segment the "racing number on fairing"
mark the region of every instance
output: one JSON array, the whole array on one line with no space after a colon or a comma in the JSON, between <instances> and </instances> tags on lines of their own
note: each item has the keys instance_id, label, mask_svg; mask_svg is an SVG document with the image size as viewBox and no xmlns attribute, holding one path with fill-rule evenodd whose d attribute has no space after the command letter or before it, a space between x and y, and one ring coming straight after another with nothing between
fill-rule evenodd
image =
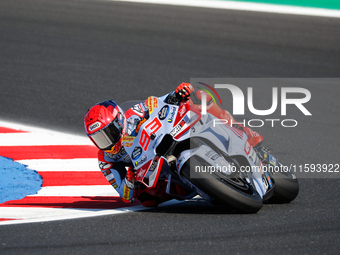
<instances>
[{"instance_id":1,"label":"racing number on fairing","mask_svg":"<svg viewBox=\"0 0 340 255\"><path fill-rule=\"evenodd\" d=\"M147 151L149 145L151 140L150 136L151 134L155 134L162 126L161 122L160 121L156 116L152 121L143 128L139 142L144 151Z\"/></svg>"}]
</instances>

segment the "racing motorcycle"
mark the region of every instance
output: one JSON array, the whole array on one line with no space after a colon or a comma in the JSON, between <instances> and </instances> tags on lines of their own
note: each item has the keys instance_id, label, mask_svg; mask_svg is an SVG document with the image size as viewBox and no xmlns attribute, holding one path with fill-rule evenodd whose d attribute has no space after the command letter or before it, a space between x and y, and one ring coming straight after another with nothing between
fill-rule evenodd
<instances>
[{"instance_id":1,"label":"racing motorcycle","mask_svg":"<svg viewBox=\"0 0 340 255\"><path fill-rule=\"evenodd\" d=\"M188 104L182 102L181 105L169 104L156 97L150 97L144 102L129 101L121 105L124 111L134 105L135 110L142 107L137 104L147 104L149 114L140 123L135 136L128 136L123 139L123 145L130 156L136 171L136 181L141 183L147 187L154 188L159 180L167 181L167 193L176 197L178 194L171 194L171 182L176 182L189 188L193 193L178 199L187 199L198 195L215 205L227 206L243 213L257 213L261 208L265 200L276 203L287 203L295 199L299 191L298 181L278 159L271 154L269 150L263 147L254 148L248 143L246 134L241 127L236 127L225 124L209 113L203 115Z\"/></svg>"}]
</instances>

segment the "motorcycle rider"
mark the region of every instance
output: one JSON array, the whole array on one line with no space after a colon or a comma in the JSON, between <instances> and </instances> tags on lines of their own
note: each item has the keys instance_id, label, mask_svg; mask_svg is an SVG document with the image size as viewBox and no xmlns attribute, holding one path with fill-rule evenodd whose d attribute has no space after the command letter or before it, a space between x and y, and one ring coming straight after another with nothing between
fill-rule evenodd
<instances>
[{"instance_id":1,"label":"motorcycle rider","mask_svg":"<svg viewBox=\"0 0 340 255\"><path fill-rule=\"evenodd\" d=\"M87 135L90 139L99 149L98 154L99 168L108 181L116 190L122 198L123 201L129 203L135 201L136 198L145 206L155 207L159 204L175 197L166 193L167 181L159 181L155 188L149 188L143 185L136 185L135 180L136 176L131 159L124 147L123 143L128 143L130 138L138 133L140 127L145 119L149 115L148 99L143 103L135 105L124 113L122 109L112 100L108 100L98 103L89 109L84 118L84 124ZM174 91L160 98L169 104L188 103L192 107L199 110L203 91L199 90L196 92L190 83L182 83ZM228 122L241 129L247 134L248 142L254 147L262 143L263 137L256 132L237 123L228 111L221 109L212 99L207 93L207 111L220 119L226 119ZM187 197L192 191L177 183L171 183L171 194L177 194L176 198L181 197Z\"/></svg>"}]
</instances>

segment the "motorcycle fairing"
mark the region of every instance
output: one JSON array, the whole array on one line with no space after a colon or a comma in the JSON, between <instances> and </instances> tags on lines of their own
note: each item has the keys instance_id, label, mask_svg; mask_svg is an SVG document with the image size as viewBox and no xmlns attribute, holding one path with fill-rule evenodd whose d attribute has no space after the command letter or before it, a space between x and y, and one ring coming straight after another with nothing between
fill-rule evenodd
<instances>
[{"instance_id":1,"label":"motorcycle fairing","mask_svg":"<svg viewBox=\"0 0 340 255\"><path fill-rule=\"evenodd\" d=\"M172 135L174 140L184 140L190 137L190 129L199 119L199 113L192 113L189 105L184 103L179 106L166 104L160 98L154 97L149 97L144 103L148 105L149 111L148 118L143 121L138 127L138 131L133 141L129 140L129 143L123 142L123 146L127 145L125 148L129 155L133 155L134 151L139 153L136 156L131 158L133 164L137 172L137 181L141 182L148 187L154 187L156 184L162 167L167 160L156 153L157 146L159 145L166 134ZM163 107L165 107L168 106L169 113L165 114ZM190 115L195 117L190 119Z\"/></svg>"}]
</instances>

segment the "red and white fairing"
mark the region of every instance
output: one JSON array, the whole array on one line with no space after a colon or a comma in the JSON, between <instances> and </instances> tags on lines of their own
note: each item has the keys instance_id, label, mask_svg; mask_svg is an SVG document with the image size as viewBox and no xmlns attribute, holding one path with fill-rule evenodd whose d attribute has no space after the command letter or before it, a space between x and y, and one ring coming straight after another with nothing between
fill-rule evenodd
<instances>
[{"instance_id":1,"label":"red and white fairing","mask_svg":"<svg viewBox=\"0 0 340 255\"><path fill-rule=\"evenodd\" d=\"M163 156L157 155L156 149L166 134L170 134L176 142L190 138L190 129L199 119L200 112L193 112L189 104L183 102L180 106L165 104L160 98L154 97L149 97L144 104L148 107L149 114L148 118L143 119L140 123L142 123L137 130L138 134L135 136L127 136L123 138L123 145L130 156L135 169L137 170L137 180L148 187L155 187L162 168L163 164L167 164L167 160Z\"/></svg>"}]
</instances>

